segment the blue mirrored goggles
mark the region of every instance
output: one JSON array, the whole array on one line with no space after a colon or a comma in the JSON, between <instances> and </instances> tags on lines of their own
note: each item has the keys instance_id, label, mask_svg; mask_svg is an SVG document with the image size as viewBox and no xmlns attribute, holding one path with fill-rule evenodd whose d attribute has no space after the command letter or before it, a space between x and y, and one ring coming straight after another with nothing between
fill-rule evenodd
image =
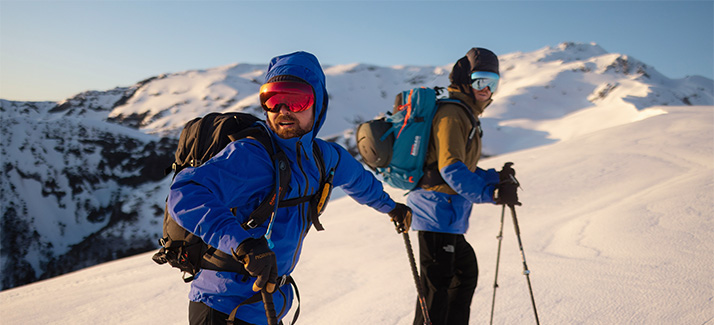
<instances>
[{"instance_id":1,"label":"blue mirrored goggles","mask_svg":"<svg viewBox=\"0 0 714 325\"><path fill-rule=\"evenodd\" d=\"M471 74L472 85L475 90L481 90L488 87L492 93L495 93L498 87L499 81L500 78L498 74L491 72L480 71L476 71Z\"/></svg>"}]
</instances>

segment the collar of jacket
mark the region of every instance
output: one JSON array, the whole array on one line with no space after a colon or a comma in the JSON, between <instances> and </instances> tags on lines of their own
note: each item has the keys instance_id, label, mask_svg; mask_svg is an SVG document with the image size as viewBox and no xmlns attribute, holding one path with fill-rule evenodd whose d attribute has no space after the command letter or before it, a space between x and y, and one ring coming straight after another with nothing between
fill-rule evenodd
<instances>
[{"instance_id":1,"label":"collar of jacket","mask_svg":"<svg viewBox=\"0 0 714 325\"><path fill-rule=\"evenodd\" d=\"M313 154L313 139L311 136L305 135L301 137L297 137L288 139L283 139L278 136L271 130L270 132L272 133L274 141L278 144L287 155L289 159L294 159L299 156L303 160L312 160ZM298 143L300 144L298 148ZM298 150L300 151L298 154Z\"/></svg>"},{"instance_id":2,"label":"collar of jacket","mask_svg":"<svg viewBox=\"0 0 714 325\"><path fill-rule=\"evenodd\" d=\"M481 102L475 100L471 95L463 93L459 89L451 87L446 88L449 92L449 98L455 99L459 100L463 102L469 107L470 107L475 116L477 117L483 113L493 100L490 98L486 101Z\"/></svg>"}]
</instances>

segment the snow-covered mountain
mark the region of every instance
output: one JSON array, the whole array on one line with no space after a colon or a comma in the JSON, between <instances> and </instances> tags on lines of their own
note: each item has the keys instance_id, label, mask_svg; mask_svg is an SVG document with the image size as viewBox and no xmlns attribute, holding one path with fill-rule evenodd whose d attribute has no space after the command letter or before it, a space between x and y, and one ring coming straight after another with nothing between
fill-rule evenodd
<instances>
[{"instance_id":1,"label":"snow-covered mountain","mask_svg":"<svg viewBox=\"0 0 714 325\"><path fill-rule=\"evenodd\" d=\"M609 53L596 44L563 43L555 47L547 47L533 52L504 54L499 56L502 81L494 102L485 112L483 122L485 131L495 136L487 138L484 150L488 156L544 144L600 129L639 120L657 112L642 112L649 107L659 105L709 105L714 101L712 80L696 76L675 80L667 78L648 65L626 55ZM236 64L207 70L189 71L157 77L143 82L132 96L109 113L110 120L135 127L149 134L175 137L188 119L214 111L242 111L262 115L257 94L265 72L266 65ZM391 108L396 94L405 89L424 86L447 86L451 66L404 66L382 67L355 63L325 67L330 102L328 118L321 132L322 138L339 138L349 144L355 123L373 118ZM553 134L552 129L560 130Z\"/></svg>"},{"instance_id":2,"label":"snow-covered mountain","mask_svg":"<svg viewBox=\"0 0 714 325\"><path fill-rule=\"evenodd\" d=\"M163 169L170 164L177 136L186 120L215 111L242 111L262 115L257 95L267 65L236 64L210 69L167 74L147 79L132 86L105 91L88 91L61 102L19 102L0 100L2 140L0 148L4 173L0 186L2 205L0 264L3 289L9 288L155 248L161 231L162 209L170 178L164 176ZM664 113L664 109L652 106L714 105L714 86L712 80L695 76L674 80L661 75L654 68L625 55L608 53L596 44L565 43L531 52L500 55L502 84L483 117L485 155L499 155L570 139L614 126L626 124ZM321 132L323 138L331 139L349 147L354 146L353 131L356 124L391 109L394 96L401 90L419 86L447 86L450 65L437 67L411 66L382 67L360 64L325 66L330 103L328 119Z\"/></svg>"},{"instance_id":3,"label":"snow-covered mountain","mask_svg":"<svg viewBox=\"0 0 714 325\"><path fill-rule=\"evenodd\" d=\"M139 131L105 121L107 112L92 104L112 97L111 92L82 94L62 104L50 103L23 103L2 101L2 122L0 128L3 136L0 148L4 174L0 191L2 198L2 218L0 228L2 234L0 262L3 288L13 287L147 250L156 246L157 230L161 225L162 197L166 184L163 169L171 163L176 140L143 134Z\"/></svg>"}]
</instances>

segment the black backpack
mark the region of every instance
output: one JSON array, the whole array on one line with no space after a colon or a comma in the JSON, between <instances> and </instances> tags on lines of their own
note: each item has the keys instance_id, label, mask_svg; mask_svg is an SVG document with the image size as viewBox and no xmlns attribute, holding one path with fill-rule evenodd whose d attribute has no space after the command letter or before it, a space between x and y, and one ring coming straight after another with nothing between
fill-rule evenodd
<instances>
[{"instance_id":1,"label":"black backpack","mask_svg":"<svg viewBox=\"0 0 714 325\"><path fill-rule=\"evenodd\" d=\"M173 170L174 176L186 167L198 167L217 154L232 141L250 137L260 142L270 155L274 165L278 170L278 182L268 195L250 215L247 221L241 225L246 229L255 228L269 219L276 210L276 204L280 207L291 206L310 201L312 222L317 230L324 230L317 217L324 211L332 186L332 177L326 173L323 159L319 149L314 141L314 152L322 180L319 192L315 195L282 201L289 190L291 175L288 158L280 148L274 145L265 124L259 123L260 119L247 113L211 113L201 118L196 118L188 122L181 133L173 165L167 169L167 174ZM159 239L160 249L152 258L158 265L167 263L184 272L184 281L189 283L200 269L235 272L247 274L242 264L229 255L207 244L200 238L179 225L164 209L163 237Z\"/></svg>"}]
</instances>

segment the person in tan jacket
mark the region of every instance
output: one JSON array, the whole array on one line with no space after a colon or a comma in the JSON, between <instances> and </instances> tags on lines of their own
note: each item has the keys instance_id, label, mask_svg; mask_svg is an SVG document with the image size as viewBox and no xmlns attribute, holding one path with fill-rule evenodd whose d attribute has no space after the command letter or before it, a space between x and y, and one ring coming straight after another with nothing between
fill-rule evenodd
<instances>
[{"instance_id":1,"label":"person in tan jacket","mask_svg":"<svg viewBox=\"0 0 714 325\"><path fill-rule=\"evenodd\" d=\"M417 188L409 193L407 204L413 211L412 229L418 231L421 279L431 324L468 324L472 298L477 284L478 268L476 256L472 247L465 239L464 234L468 229L472 206L477 203L517 204L516 187L501 187L499 183L505 171L497 172L493 169L485 170L477 167L481 152L481 129L478 117L492 101L492 95L496 90L500 79L498 58L492 51L482 48L472 48L467 54L456 62L450 75L449 98L458 100L469 108L471 116L457 103L446 103L441 106L434 117L425 166L426 171ZM418 302L413 324L421 325L425 322Z\"/></svg>"}]
</instances>

